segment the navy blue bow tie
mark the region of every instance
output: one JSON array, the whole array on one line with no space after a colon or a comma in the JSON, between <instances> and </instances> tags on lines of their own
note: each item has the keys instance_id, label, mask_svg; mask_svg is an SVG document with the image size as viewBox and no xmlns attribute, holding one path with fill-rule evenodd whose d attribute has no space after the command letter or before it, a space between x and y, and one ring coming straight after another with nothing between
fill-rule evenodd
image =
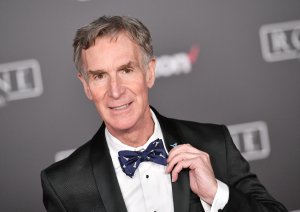
<instances>
[{"instance_id":1,"label":"navy blue bow tie","mask_svg":"<svg viewBox=\"0 0 300 212\"><path fill-rule=\"evenodd\" d=\"M127 176L133 177L135 171L138 167L140 163L146 161L150 161L158 164L165 165L167 164L167 154L164 147L163 143L161 139L157 139L149 144L145 151L131 151L127 150L121 151L118 152L119 157L119 161L123 171Z\"/></svg>"}]
</instances>

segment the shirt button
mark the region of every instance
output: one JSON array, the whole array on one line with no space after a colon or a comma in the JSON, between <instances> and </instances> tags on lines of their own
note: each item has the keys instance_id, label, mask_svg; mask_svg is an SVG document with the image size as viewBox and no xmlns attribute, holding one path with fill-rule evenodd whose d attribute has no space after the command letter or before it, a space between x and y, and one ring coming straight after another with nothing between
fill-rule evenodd
<instances>
[{"instance_id":1,"label":"shirt button","mask_svg":"<svg viewBox=\"0 0 300 212\"><path fill-rule=\"evenodd\" d=\"M147 180L149 177L149 175L146 175ZM154 212L156 212L155 210Z\"/></svg>"}]
</instances>

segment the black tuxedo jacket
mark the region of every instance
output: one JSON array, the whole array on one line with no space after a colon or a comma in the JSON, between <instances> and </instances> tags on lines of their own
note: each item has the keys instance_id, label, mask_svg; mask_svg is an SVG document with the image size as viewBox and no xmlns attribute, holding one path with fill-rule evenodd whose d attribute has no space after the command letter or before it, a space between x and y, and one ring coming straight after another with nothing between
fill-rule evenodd
<instances>
[{"instance_id":1,"label":"black tuxedo jacket","mask_svg":"<svg viewBox=\"0 0 300 212\"><path fill-rule=\"evenodd\" d=\"M95 136L88 142L79 148L71 155L67 158L54 164L41 172L41 176L43 191L43 201L48 212L127 212L126 208L115 173L104 134L105 125L103 123ZM203 124L192 122L175 120L164 117L155 112L161 126L166 146L171 149L170 145L177 143L177 144L188 143L197 148L208 153L210 157L216 178L229 185L229 200L223 211L228 212L279 212L287 211L284 206L271 197L255 175L249 172L249 164L244 159L234 145L226 126L207 124ZM184 170L180 173L178 181L172 184L174 208L174 212L199 212L204 211L199 198L190 190L188 170Z\"/></svg>"}]
</instances>

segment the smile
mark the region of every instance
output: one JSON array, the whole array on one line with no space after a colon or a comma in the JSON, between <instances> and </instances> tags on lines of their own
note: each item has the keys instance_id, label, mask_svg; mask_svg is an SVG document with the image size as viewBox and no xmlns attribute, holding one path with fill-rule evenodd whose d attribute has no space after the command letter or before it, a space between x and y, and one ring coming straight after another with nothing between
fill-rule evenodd
<instances>
[{"instance_id":1,"label":"smile","mask_svg":"<svg viewBox=\"0 0 300 212\"><path fill-rule=\"evenodd\" d=\"M110 109L115 110L121 110L126 108L130 106L129 105L132 103L127 103L129 104L125 104L120 106L114 107L110 107Z\"/></svg>"}]
</instances>

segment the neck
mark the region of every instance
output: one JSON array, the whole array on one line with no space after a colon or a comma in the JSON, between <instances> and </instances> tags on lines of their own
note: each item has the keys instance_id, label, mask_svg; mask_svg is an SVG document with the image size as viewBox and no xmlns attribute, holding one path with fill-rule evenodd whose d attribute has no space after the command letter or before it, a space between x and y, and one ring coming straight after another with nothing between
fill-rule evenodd
<instances>
[{"instance_id":1,"label":"neck","mask_svg":"<svg viewBox=\"0 0 300 212\"><path fill-rule=\"evenodd\" d=\"M148 140L150 138L154 131L154 122L151 115L150 108L145 112L145 116L140 120L138 122L135 127L129 129L121 130L117 131L108 129L110 133L120 141L125 144L132 147L138 147L144 145Z\"/></svg>"}]
</instances>

